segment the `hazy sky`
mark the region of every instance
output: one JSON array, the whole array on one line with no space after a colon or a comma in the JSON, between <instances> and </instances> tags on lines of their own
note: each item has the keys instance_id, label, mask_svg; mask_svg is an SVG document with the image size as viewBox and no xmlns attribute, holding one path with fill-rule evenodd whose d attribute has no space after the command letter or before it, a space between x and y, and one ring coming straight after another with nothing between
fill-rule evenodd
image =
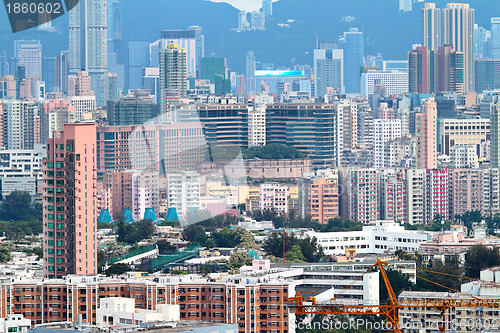
<instances>
[{"instance_id":1,"label":"hazy sky","mask_svg":"<svg viewBox=\"0 0 500 333\"><path fill-rule=\"evenodd\" d=\"M262 2L261 0L212 0L210 1L217 2L225 2L230 4L240 10L253 11L257 10L261 8ZM278 0L274 0L272 1L276 1Z\"/></svg>"}]
</instances>

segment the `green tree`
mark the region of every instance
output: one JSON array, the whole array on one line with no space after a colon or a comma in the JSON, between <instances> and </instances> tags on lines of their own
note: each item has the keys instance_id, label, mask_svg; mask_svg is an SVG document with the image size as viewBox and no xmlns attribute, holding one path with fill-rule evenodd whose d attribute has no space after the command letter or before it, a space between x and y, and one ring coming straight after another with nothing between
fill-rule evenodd
<instances>
[{"instance_id":1,"label":"green tree","mask_svg":"<svg viewBox=\"0 0 500 333\"><path fill-rule=\"evenodd\" d=\"M386 268L384 267L391 286L396 296L396 297L403 291L408 291L415 290L415 286L410 280L408 274L403 273L398 270L390 268ZM381 275L379 279L380 301L389 303L390 300L388 290Z\"/></svg>"},{"instance_id":2,"label":"green tree","mask_svg":"<svg viewBox=\"0 0 500 333\"><path fill-rule=\"evenodd\" d=\"M304 256L301 251L300 247L297 245L293 245L291 250L287 251L286 252L285 257L287 262L294 263L299 263L306 262L306 260Z\"/></svg>"},{"instance_id":3,"label":"green tree","mask_svg":"<svg viewBox=\"0 0 500 333\"><path fill-rule=\"evenodd\" d=\"M165 254L177 251L177 248L169 242L166 240L160 240L156 242L159 252L159 254Z\"/></svg>"},{"instance_id":4,"label":"green tree","mask_svg":"<svg viewBox=\"0 0 500 333\"><path fill-rule=\"evenodd\" d=\"M1 263L5 263L11 260L12 259L11 252L15 250L15 248L14 244L10 243L4 243L0 244L0 261Z\"/></svg>"},{"instance_id":5,"label":"green tree","mask_svg":"<svg viewBox=\"0 0 500 333\"><path fill-rule=\"evenodd\" d=\"M128 224L123 222L118 223L117 228L118 242L122 242L130 244L134 244L144 239L148 239L155 233L156 229L153 222L147 219L139 222L133 222Z\"/></svg>"},{"instance_id":6,"label":"green tree","mask_svg":"<svg viewBox=\"0 0 500 333\"><path fill-rule=\"evenodd\" d=\"M490 248L483 245L476 245L476 246L469 248L466 254L465 259L465 276L473 278L480 278L480 271L485 268L492 267L500 265L500 255L499 248L497 247Z\"/></svg>"},{"instance_id":7,"label":"green tree","mask_svg":"<svg viewBox=\"0 0 500 333\"><path fill-rule=\"evenodd\" d=\"M294 245L298 245L301 252L307 262L318 262L324 255L324 251L317 241L316 237L310 238L311 237L298 238L292 233L285 233L285 249L287 252L292 250ZM277 257L283 258L283 234L278 232L272 234L263 242L262 246L263 250L269 255Z\"/></svg>"},{"instance_id":8,"label":"green tree","mask_svg":"<svg viewBox=\"0 0 500 333\"><path fill-rule=\"evenodd\" d=\"M112 265L105 271L106 276L109 276L120 275L124 273L132 270L128 265L121 263L117 263Z\"/></svg>"},{"instance_id":9,"label":"green tree","mask_svg":"<svg viewBox=\"0 0 500 333\"><path fill-rule=\"evenodd\" d=\"M17 221L26 220L35 217L35 210L32 204L31 199L29 192L21 191L13 191L7 196L5 198L0 208L0 218L4 220L10 220Z\"/></svg>"},{"instance_id":10,"label":"green tree","mask_svg":"<svg viewBox=\"0 0 500 333\"><path fill-rule=\"evenodd\" d=\"M214 239L216 246L221 247L235 247L241 243L242 241L240 234L231 229L230 230L227 226L218 232L216 232L212 233L212 238Z\"/></svg>"}]
</instances>

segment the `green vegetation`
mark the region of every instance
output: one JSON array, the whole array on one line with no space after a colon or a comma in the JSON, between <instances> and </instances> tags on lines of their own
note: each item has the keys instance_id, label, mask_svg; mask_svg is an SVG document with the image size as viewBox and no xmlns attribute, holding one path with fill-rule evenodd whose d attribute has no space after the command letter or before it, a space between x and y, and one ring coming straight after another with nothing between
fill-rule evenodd
<instances>
[{"instance_id":1,"label":"green vegetation","mask_svg":"<svg viewBox=\"0 0 500 333\"><path fill-rule=\"evenodd\" d=\"M97 224L97 228L100 229L113 229L115 226L116 225L112 223L102 222L98 222Z\"/></svg>"},{"instance_id":2,"label":"green vegetation","mask_svg":"<svg viewBox=\"0 0 500 333\"><path fill-rule=\"evenodd\" d=\"M225 227L218 231L211 232L209 237L207 229L201 224L196 224L194 225L190 225L184 228L183 233L183 238L192 243L196 243L203 247L209 248L220 247L237 247L253 249L258 247L255 242L252 234L245 230L238 227L230 229L229 227Z\"/></svg>"},{"instance_id":3,"label":"green vegetation","mask_svg":"<svg viewBox=\"0 0 500 333\"><path fill-rule=\"evenodd\" d=\"M311 238L310 237L300 238L296 237L293 233L285 233L285 242L286 258L290 258L298 261L313 262L317 262L325 255L322 248L315 237ZM279 258L283 258L283 237L282 233L276 233L271 234L263 243L262 246L263 250L269 255L274 256Z\"/></svg>"},{"instance_id":4,"label":"green vegetation","mask_svg":"<svg viewBox=\"0 0 500 333\"><path fill-rule=\"evenodd\" d=\"M31 201L31 197L28 192L14 191L6 197L0 207L0 233L5 235L8 239L19 239L24 237L27 235L37 235L43 232L42 213L42 204L37 204L33 205Z\"/></svg>"},{"instance_id":5,"label":"green vegetation","mask_svg":"<svg viewBox=\"0 0 500 333\"><path fill-rule=\"evenodd\" d=\"M237 273L239 272L239 268L243 266L247 266L252 264L252 258L250 257L249 256L247 252L236 252L231 254L229 261L228 268L229 268L231 273Z\"/></svg>"},{"instance_id":6,"label":"green vegetation","mask_svg":"<svg viewBox=\"0 0 500 333\"><path fill-rule=\"evenodd\" d=\"M160 240L156 243L158 248L159 254L166 254L171 253L177 251L177 248L171 244L171 243L166 240Z\"/></svg>"},{"instance_id":7,"label":"green vegetation","mask_svg":"<svg viewBox=\"0 0 500 333\"><path fill-rule=\"evenodd\" d=\"M127 224L123 222L119 222L117 225L117 230L118 242L122 242L130 244L134 244L144 239L149 239L155 232L155 226L151 220L145 220L138 222L134 222Z\"/></svg>"},{"instance_id":8,"label":"green vegetation","mask_svg":"<svg viewBox=\"0 0 500 333\"><path fill-rule=\"evenodd\" d=\"M0 245L0 263L4 263L9 261L12 259L11 252L15 250L15 248L14 244L10 243L3 243L1 244Z\"/></svg>"},{"instance_id":9,"label":"green vegetation","mask_svg":"<svg viewBox=\"0 0 500 333\"><path fill-rule=\"evenodd\" d=\"M292 147L278 144L271 144L261 147L242 148L243 159L248 159L257 158L266 160L269 159L297 159L306 158L307 155Z\"/></svg>"},{"instance_id":10,"label":"green vegetation","mask_svg":"<svg viewBox=\"0 0 500 333\"><path fill-rule=\"evenodd\" d=\"M481 270L485 268L492 267L500 265L500 252L498 247L490 248L483 245L479 245L469 249L466 254L464 268L466 277L479 278Z\"/></svg>"},{"instance_id":11,"label":"green vegetation","mask_svg":"<svg viewBox=\"0 0 500 333\"><path fill-rule=\"evenodd\" d=\"M110 266L105 272L106 276L109 276L120 275L124 273L133 270L127 265L128 264L118 263Z\"/></svg>"}]
</instances>

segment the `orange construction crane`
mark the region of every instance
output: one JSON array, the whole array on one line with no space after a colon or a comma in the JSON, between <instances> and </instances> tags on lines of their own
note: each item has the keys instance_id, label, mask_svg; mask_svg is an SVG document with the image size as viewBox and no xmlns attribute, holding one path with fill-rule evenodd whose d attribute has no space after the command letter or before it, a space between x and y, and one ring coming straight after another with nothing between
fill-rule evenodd
<instances>
[{"instance_id":1,"label":"orange construction crane","mask_svg":"<svg viewBox=\"0 0 500 333\"><path fill-rule=\"evenodd\" d=\"M371 315L385 315L388 326L392 332L401 332L398 313L400 308L409 308L414 307L434 309L440 311L441 322L439 329L442 333L447 329L445 319L446 311L453 307L464 307L468 308L487 307L495 307L500 308L500 298L494 299L479 298L466 294L467 299L414 299L398 300L392 288L384 266L395 266L392 264L378 259L376 263L372 266L362 275L341 291L337 296L326 303L318 303L314 297L304 298L303 292L297 292L295 297L287 298L288 307L293 310L297 314L318 314ZM365 274L375 268L379 268L381 274L389 295L389 303L376 305L347 305L338 300L338 296L350 287ZM416 268L418 270L477 281L482 280ZM407 273L426 281L462 294L461 292L416 275L411 273Z\"/></svg>"}]
</instances>

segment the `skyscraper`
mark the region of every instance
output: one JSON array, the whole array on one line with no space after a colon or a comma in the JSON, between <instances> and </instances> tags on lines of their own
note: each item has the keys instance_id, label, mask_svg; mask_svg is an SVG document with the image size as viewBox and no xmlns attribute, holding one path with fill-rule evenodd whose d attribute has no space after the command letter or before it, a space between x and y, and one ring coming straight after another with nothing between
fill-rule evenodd
<instances>
[{"instance_id":1,"label":"skyscraper","mask_svg":"<svg viewBox=\"0 0 500 333\"><path fill-rule=\"evenodd\" d=\"M159 75L160 95L160 113L165 113L167 110L167 92L174 92L179 96L186 96L187 86L187 77L186 50L180 47L176 44L170 44L165 48L160 49L159 54L159 63L160 71Z\"/></svg>"},{"instance_id":2,"label":"skyscraper","mask_svg":"<svg viewBox=\"0 0 500 333\"><path fill-rule=\"evenodd\" d=\"M127 64L126 78L125 82L127 88L132 89L140 89L142 86L143 69L149 66L149 42L145 41L129 41L128 44L127 60L126 64Z\"/></svg>"},{"instance_id":3,"label":"skyscraper","mask_svg":"<svg viewBox=\"0 0 500 333\"><path fill-rule=\"evenodd\" d=\"M441 44L441 10L436 7L434 3L426 3L424 8L422 10L422 46L426 47L429 51L436 51Z\"/></svg>"},{"instance_id":4,"label":"skyscraper","mask_svg":"<svg viewBox=\"0 0 500 333\"><path fill-rule=\"evenodd\" d=\"M408 60L409 68L409 93L431 93L438 90L438 81L439 83L438 74L439 74L437 58L435 55L435 51L429 51L425 46L417 46L415 49L409 52Z\"/></svg>"},{"instance_id":5,"label":"skyscraper","mask_svg":"<svg viewBox=\"0 0 500 333\"><path fill-rule=\"evenodd\" d=\"M255 79L256 61L255 57L252 51L249 51L246 57L246 76L245 74L246 82L246 94L248 95L254 93L256 88L255 87Z\"/></svg>"},{"instance_id":6,"label":"skyscraper","mask_svg":"<svg viewBox=\"0 0 500 333\"><path fill-rule=\"evenodd\" d=\"M84 70L89 72L91 76L95 73L102 74L107 70L107 0L80 0L76 6L69 12L69 67L70 73L74 73L78 71Z\"/></svg>"},{"instance_id":7,"label":"skyscraper","mask_svg":"<svg viewBox=\"0 0 500 333\"><path fill-rule=\"evenodd\" d=\"M403 12L412 11L412 0L399 0L399 9L400 13L402 10Z\"/></svg>"},{"instance_id":8,"label":"skyscraper","mask_svg":"<svg viewBox=\"0 0 500 333\"><path fill-rule=\"evenodd\" d=\"M477 24L474 25L475 33L475 58L477 59L488 58L490 53L489 51L490 47L489 47L491 36L491 32L482 27Z\"/></svg>"},{"instance_id":9,"label":"skyscraper","mask_svg":"<svg viewBox=\"0 0 500 333\"><path fill-rule=\"evenodd\" d=\"M390 141L401 138L401 119L374 119L373 139L374 167L377 168L384 168L389 166L385 165L384 150L385 144Z\"/></svg>"},{"instance_id":10,"label":"skyscraper","mask_svg":"<svg viewBox=\"0 0 500 333\"><path fill-rule=\"evenodd\" d=\"M262 3L262 11L264 14L266 19L267 18L271 16L272 16L272 4L273 0L263 0Z\"/></svg>"},{"instance_id":11,"label":"skyscraper","mask_svg":"<svg viewBox=\"0 0 500 333\"><path fill-rule=\"evenodd\" d=\"M314 76L315 96L320 97L327 96L328 88L332 88L339 93L343 93L345 89L344 86L344 58L342 49L314 49Z\"/></svg>"},{"instance_id":12,"label":"skyscraper","mask_svg":"<svg viewBox=\"0 0 500 333\"><path fill-rule=\"evenodd\" d=\"M491 21L491 38L490 42L491 52L491 58L496 59L500 59L500 17L492 17L490 23Z\"/></svg>"},{"instance_id":13,"label":"skyscraper","mask_svg":"<svg viewBox=\"0 0 500 333\"><path fill-rule=\"evenodd\" d=\"M62 132L56 131L53 138L49 139L47 145L47 157L43 163L43 207L43 228L44 234L43 245L44 275L49 278L55 278L71 274L97 274L97 218L95 201L96 163L96 125L91 123L65 124Z\"/></svg>"},{"instance_id":14,"label":"skyscraper","mask_svg":"<svg viewBox=\"0 0 500 333\"><path fill-rule=\"evenodd\" d=\"M14 43L15 52L15 56L17 60L17 66L23 66L25 69L25 76L33 75L42 80L42 44L37 40L16 40Z\"/></svg>"},{"instance_id":15,"label":"skyscraper","mask_svg":"<svg viewBox=\"0 0 500 333\"><path fill-rule=\"evenodd\" d=\"M470 9L468 4L448 3L447 8L443 9L443 44L450 44L458 52L463 52L464 66L464 92L470 92L474 91L474 86L475 82L474 77L475 73L474 68L475 51L474 34L474 9Z\"/></svg>"},{"instance_id":16,"label":"skyscraper","mask_svg":"<svg viewBox=\"0 0 500 333\"><path fill-rule=\"evenodd\" d=\"M360 85L361 67L363 66L364 56L364 40L363 33L356 28L351 28L348 32L344 32L343 37L339 42L339 47L343 49L343 71L345 91L347 93L360 93L361 89Z\"/></svg>"},{"instance_id":17,"label":"skyscraper","mask_svg":"<svg viewBox=\"0 0 500 333\"><path fill-rule=\"evenodd\" d=\"M60 91L66 93L68 92L68 80L69 70L68 51L61 51L60 55L56 58L55 73L55 91Z\"/></svg>"},{"instance_id":18,"label":"skyscraper","mask_svg":"<svg viewBox=\"0 0 500 333\"><path fill-rule=\"evenodd\" d=\"M415 113L416 139L416 167L425 169L426 168L431 169L437 167L437 105L433 97L431 97L426 102L424 108L424 112Z\"/></svg>"},{"instance_id":19,"label":"skyscraper","mask_svg":"<svg viewBox=\"0 0 500 333\"><path fill-rule=\"evenodd\" d=\"M438 48L439 78L438 90L441 92L453 92L464 93L466 90L465 84L464 53L454 50L453 45L443 45Z\"/></svg>"}]
</instances>

